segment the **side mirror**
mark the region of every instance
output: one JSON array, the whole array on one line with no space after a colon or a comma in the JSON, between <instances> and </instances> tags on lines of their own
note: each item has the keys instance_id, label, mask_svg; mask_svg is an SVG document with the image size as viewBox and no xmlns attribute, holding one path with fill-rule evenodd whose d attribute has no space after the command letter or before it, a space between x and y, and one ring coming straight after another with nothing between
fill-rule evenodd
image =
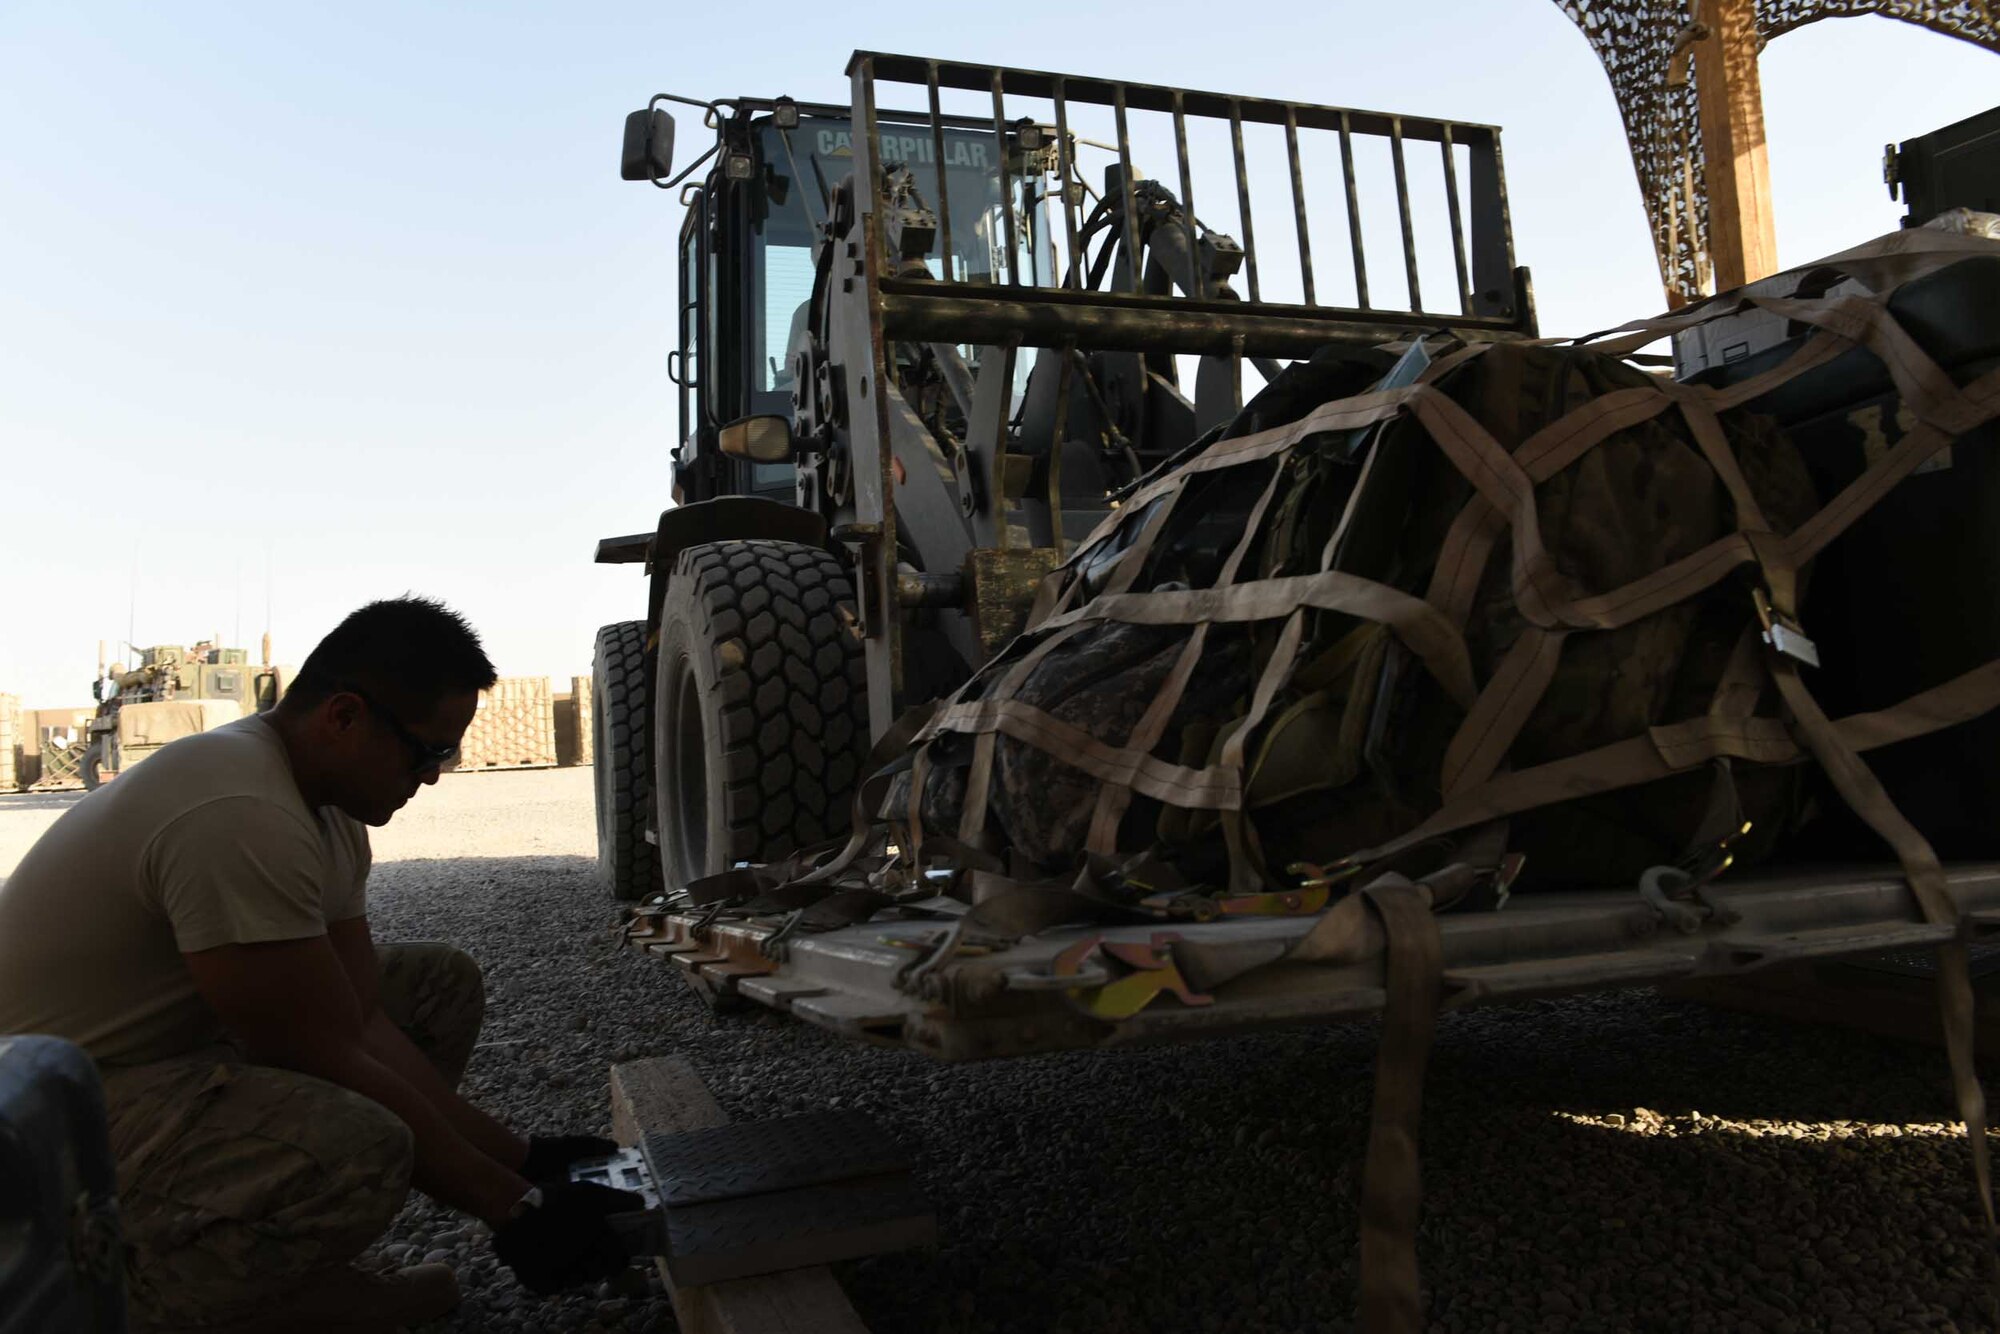
<instances>
[{"instance_id":1,"label":"side mirror","mask_svg":"<svg viewBox=\"0 0 2000 1334\"><path fill-rule=\"evenodd\" d=\"M632 112L626 118L621 159L621 178L628 181L660 180L672 175L674 122L665 110L654 108Z\"/></svg>"},{"instance_id":2,"label":"side mirror","mask_svg":"<svg viewBox=\"0 0 2000 1334\"><path fill-rule=\"evenodd\" d=\"M791 424L787 418L779 415L757 415L738 420L721 427L718 438L719 448L724 454L761 463L777 463L790 461L795 455Z\"/></svg>"}]
</instances>

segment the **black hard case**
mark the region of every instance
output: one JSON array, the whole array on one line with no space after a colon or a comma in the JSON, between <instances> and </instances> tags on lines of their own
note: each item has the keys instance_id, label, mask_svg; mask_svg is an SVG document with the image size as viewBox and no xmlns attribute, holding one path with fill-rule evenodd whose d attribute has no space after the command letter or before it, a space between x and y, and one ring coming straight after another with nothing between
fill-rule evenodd
<instances>
[{"instance_id":1,"label":"black hard case","mask_svg":"<svg viewBox=\"0 0 2000 1334\"><path fill-rule=\"evenodd\" d=\"M115 1201L115 1169L109 1151L103 1095L94 1062L78 1046L52 1036L0 1036L0 1334L116 1334L126 1328L123 1259Z\"/></svg>"}]
</instances>

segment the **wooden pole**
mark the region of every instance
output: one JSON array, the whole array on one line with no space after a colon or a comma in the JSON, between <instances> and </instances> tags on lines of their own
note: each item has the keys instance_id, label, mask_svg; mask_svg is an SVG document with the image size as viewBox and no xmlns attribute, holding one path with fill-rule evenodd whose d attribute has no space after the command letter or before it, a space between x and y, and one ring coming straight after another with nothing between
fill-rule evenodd
<instances>
[{"instance_id":1,"label":"wooden pole","mask_svg":"<svg viewBox=\"0 0 2000 1334\"><path fill-rule=\"evenodd\" d=\"M1754 0L1705 0L1699 8L1710 34L1694 45L1694 62L1707 189L1710 257L1718 290L1726 290L1774 273L1778 266L1759 73Z\"/></svg>"}]
</instances>

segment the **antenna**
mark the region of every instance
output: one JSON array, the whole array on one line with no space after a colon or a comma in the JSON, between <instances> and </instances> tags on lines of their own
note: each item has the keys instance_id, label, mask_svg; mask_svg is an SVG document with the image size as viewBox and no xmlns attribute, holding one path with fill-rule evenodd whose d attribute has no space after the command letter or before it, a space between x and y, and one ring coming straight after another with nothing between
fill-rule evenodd
<instances>
[{"instance_id":1,"label":"antenna","mask_svg":"<svg viewBox=\"0 0 2000 1334\"><path fill-rule=\"evenodd\" d=\"M130 650L135 639L136 601L138 582L138 563L135 555L131 567L130 586L128 604L128 628L126 647Z\"/></svg>"}]
</instances>

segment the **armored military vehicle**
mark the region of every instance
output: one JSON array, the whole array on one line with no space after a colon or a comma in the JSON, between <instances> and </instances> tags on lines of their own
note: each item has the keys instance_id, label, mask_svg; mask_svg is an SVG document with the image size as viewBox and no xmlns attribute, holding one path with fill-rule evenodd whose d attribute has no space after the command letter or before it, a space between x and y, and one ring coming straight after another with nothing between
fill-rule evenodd
<instances>
[{"instance_id":1,"label":"armored military vehicle","mask_svg":"<svg viewBox=\"0 0 2000 1334\"><path fill-rule=\"evenodd\" d=\"M285 668L249 664L247 651L203 641L191 647L160 645L140 649L136 668L102 674L92 687L99 704L88 729L79 769L85 788L94 790L106 777L131 767L167 743L273 707L284 690Z\"/></svg>"}]
</instances>

